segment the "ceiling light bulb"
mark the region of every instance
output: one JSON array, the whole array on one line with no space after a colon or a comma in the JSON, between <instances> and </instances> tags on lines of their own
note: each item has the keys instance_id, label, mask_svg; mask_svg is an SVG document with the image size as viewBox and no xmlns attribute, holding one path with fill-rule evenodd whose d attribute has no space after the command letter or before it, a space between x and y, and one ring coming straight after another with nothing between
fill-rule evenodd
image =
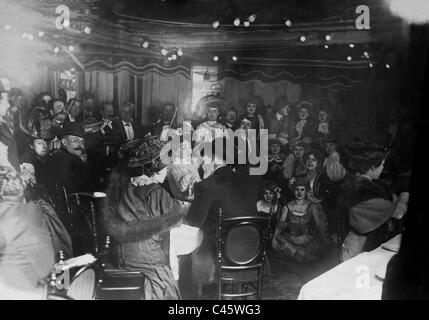
<instances>
[{"instance_id":1,"label":"ceiling light bulb","mask_svg":"<svg viewBox=\"0 0 429 320\"><path fill-rule=\"evenodd\" d=\"M144 41L142 45L143 47L144 48L148 48L149 44L146 40L145 43Z\"/></svg>"},{"instance_id":2,"label":"ceiling light bulb","mask_svg":"<svg viewBox=\"0 0 429 320\"><path fill-rule=\"evenodd\" d=\"M326 43L324 46L325 49L328 49L329 47Z\"/></svg>"},{"instance_id":3,"label":"ceiling light bulb","mask_svg":"<svg viewBox=\"0 0 429 320\"><path fill-rule=\"evenodd\" d=\"M369 67L372 68L373 68L373 63L369 63Z\"/></svg>"},{"instance_id":4,"label":"ceiling light bulb","mask_svg":"<svg viewBox=\"0 0 429 320\"><path fill-rule=\"evenodd\" d=\"M44 32L40 31L39 33L38 31L38 36L41 37L45 36L44 35Z\"/></svg>"},{"instance_id":5,"label":"ceiling light bulb","mask_svg":"<svg viewBox=\"0 0 429 320\"><path fill-rule=\"evenodd\" d=\"M177 60L177 55L175 54L172 55L172 60Z\"/></svg>"},{"instance_id":6,"label":"ceiling light bulb","mask_svg":"<svg viewBox=\"0 0 429 320\"><path fill-rule=\"evenodd\" d=\"M28 34L27 39L31 41L31 40L35 39L34 38L33 34L29 33L31 34Z\"/></svg>"},{"instance_id":7,"label":"ceiling light bulb","mask_svg":"<svg viewBox=\"0 0 429 320\"><path fill-rule=\"evenodd\" d=\"M68 48L68 49L70 52L74 51L74 47L70 45Z\"/></svg>"},{"instance_id":8,"label":"ceiling light bulb","mask_svg":"<svg viewBox=\"0 0 429 320\"><path fill-rule=\"evenodd\" d=\"M172 61L172 57L168 57L168 61Z\"/></svg>"},{"instance_id":9,"label":"ceiling light bulb","mask_svg":"<svg viewBox=\"0 0 429 320\"><path fill-rule=\"evenodd\" d=\"M54 49L54 53L59 53L60 50L59 47L55 47Z\"/></svg>"},{"instance_id":10,"label":"ceiling light bulb","mask_svg":"<svg viewBox=\"0 0 429 320\"><path fill-rule=\"evenodd\" d=\"M177 54L178 56L182 56L183 54L183 53L182 49L178 49Z\"/></svg>"},{"instance_id":11,"label":"ceiling light bulb","mask_svg":"<svg viewBox=\"0 0 429 320\"><path fill-rule=\"evenodd\" d=\"M86 27L85 26L84 31L86 34L90 34L91 32L91 28L90 27Z\"/></svg>"},{"instance_id":12,"label":"ceiling light bulb","mask_svg":"<svg viewBox=\"0 0 429 320\"><path fill-rule=\"evenodd\" d=\"M385 65L386 69L390 69L390 65L388 64Z\"/></svg>"},{"instance_id":13,"label":"ceiling light bulb","mask_svg":"<svg viewBox=\"0 0 429 320\"><path fill-rule=\"evenodd\" d=\"M218 56L214 56L213 59L216 63L219 59Z\"/></svg>"},{"instance_id":14,"label":"ceiling light bulb","mask_svg":"<svg viewBox=\"0 0 429 320\"><path fill-rule=\"evenodd\" d=\"M250 22L248 21L244 21L244 25L245 27L249 27L250 26Z\"/></svg>"},{"instance_id":15,"label":"ceiling light bulb","mask_svg":"<svg viewBox=\"0 0 429 320\"><path fill-rule=\"evenodd\" d=\"M348 61L352 61L352 57L350 56L348 56L347 59Z\"/></svg>"},{"instance_id":16,"label":"ceiling light bulb","mask_svg":"<svg viewBox=\"0 0 429 320\"><path fill-rule=\"evenodd\" d=\"M239 26L241 21L240 22L240 18L236 18L233 23L234 25L238 27Z\"/></svg>"},{"instance_id":17,"label":"ceiling light bulb","mask_svg":"<svg viewBox=\"0 0 429 320\"><path fill-rule=\"evenodd\" d=\"M292 24L293 23L289 20L286 20L285 23L286 26L290 27Z\"/></svg>"},{"instance_id":18,"label":"ceiling light bulb","mask_svg":"<svg viewBox=\"0 0 429 320\"><path fill-rule=\"evenodd\" d=\"M166 53L168 53L166 49L163 48L161 51L162 55L164 55L164 56L168 54Z\"/></svg>"},{"instance_id":19,"label":"ceiling light bulb","mask_svg":"<svg viewBox=\"0 0 429 320\"><path fill-rule=\"evenodd\" d=\"M306 37L305 36L301 36L300 39L301 42L305 42L306 41Z\"/></svg>"},{"instance_id":20,"label":"ceiling light bulb","mask_svg":"<svg viewBox=\"0 0 429 320\"><path fill-rule=\"evenodd\" d=\"M329 34L325 36L325 38L328 42L329 41L332 39L331 34L330 36Z\"/></svg>"},{"instance_id":21,"label":"ceiling light bulb","mask_svg":"<svg viewBox=\"0 0 429 320\"><path fill-rule=\"evenodd\" d=\"M252 23L256 20L256 15L255 14L251 14L253 15L249 16L248 21Z\"/></svg>"},{"instance_id":22,"label":"ceiling light bulb","mask_svg":"<svg viewBox=\"0 0 429 320\"><path fill-rule=\"evenodd\" d=\"M212 27L216 29L217 28L218 28L220 24L219 21L215 21L212 23Z\"/></svg>"},{"instance_id":23,"label":"ceiling light bulb","mask_svg":"<svg viewBox=\"0 0 429 320\"><path fill-rule=\"evenodd\" d=\"M351 48L354 48L355 46L355 45L351 43L352 44L349 44L350 49Z\"/></svg>"},{"instance_id":24,"label":"ceiling light bulb","mask_svg":"<svg viewBox=\"0 0 429 320\"><path fill-rule=\"evenodd\" d=\"M239 59L235 56L233 56L232 59L233 61L237 61Z\"/></svg>"}]
</instances>

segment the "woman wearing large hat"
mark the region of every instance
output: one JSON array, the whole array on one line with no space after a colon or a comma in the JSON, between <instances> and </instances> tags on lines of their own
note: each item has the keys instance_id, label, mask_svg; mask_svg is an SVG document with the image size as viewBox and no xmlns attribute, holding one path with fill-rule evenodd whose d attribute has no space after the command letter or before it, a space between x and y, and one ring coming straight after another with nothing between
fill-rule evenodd
<instances>
[{"instance_id":1,"label":"woman wearing large hat","mask_svg":"<svg viewBox=\"0 0 429 320\"><path fill-rule=\"evenodd\" d=\"M180 295L177 283L170 267L170 234L169 230L178 225L185 213L185 207L175 200L171 196L161 185L166 176L167 168L161 159L165 144L157 136L129 142L120 151L120 163L113 171L110 177L107 196L102 208L103 224L108 235L112 236L118 243L118 258L117 263L120 267L130 270L137 270L145 274L147 281L145 288L145 299L150 300L179 299Z\"/></svg>"},{"instance_id":2,"label":"woman wearing large hat","mask_svg":"<svg viewBox=\"0 0 429 320\"><path fill-rule=\"evenodd\" d=\"M47 174L46 161L47 163L49 153L52 147L52 140L54 139L55 135L49 126L46 126L46 122L36 121L29 124L31 127L29 131L26 131L28 138L28 148L21 158L21 172L23 177L27 184L31 185L40 184L44 184Z\"/></svg>"}]
</instances>

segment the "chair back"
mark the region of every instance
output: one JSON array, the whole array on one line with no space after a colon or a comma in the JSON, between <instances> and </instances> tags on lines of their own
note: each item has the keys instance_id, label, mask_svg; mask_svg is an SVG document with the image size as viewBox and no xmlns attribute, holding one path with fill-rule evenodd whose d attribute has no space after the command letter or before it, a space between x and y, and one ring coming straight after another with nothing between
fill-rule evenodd
<instances>
[{"instance_id":1,"label":"chair back","mask_svg":"<svg viewBox=\"0 0 429 320\"><path fill-rule=\"evenodd\" d=\"M138 271L131 271L120 268L111 263L110 259L112 255L110 251L111 243L110 237L106 236L105 242L100 253L99 266L99 273L100 277L98 281L97 292L97 299L104 300L144 300L145 296L144 292L145 288L145 278L144 274Z\"/></svg>"},{"instance_id":2,"label":"chair back","mask_svg":"<svg viewBox=\"0 0 429 320\"><path fill-rule=\"evenodd\" d=\"M222 209L219 209L217 243L218 265L218 299L225 297L234 298L241 298L255 295L260 299L262 292L262 278L267 246L270 234L270 217L246 216L223 219ZM255 291L248 291L239 293L234 289L237 283L244 284L255 283ZM230 282L233 288L232 293L223 293L224 282Z\"/></svg>"},{"instance_id":3,"label":"chair back","mask_svg":"<svg viewBox=\"0 0 429 320\"><path fill-rule=\"evenodd\" d=\"M96 295L96 271L94 265L89 265L79 269L73 277L70 283L70 285L67 291L67 296L75 300L94 300Z\"/></svg>"},{"instance_id":4,"label":"chair back","mask_svg":"<svg viewBox=\"0 0 429 320\"><path fill-rule=\"evenodd\" d=\"M76 253L82 254L88 252L90 252L96 255L99 253L99 226L96 207L99 199L105 196L104 194L98 195L98 193L75 193L68 195L69 206L75 229L74 231L76 244L75 242L74 245L79 252Z\"/></svg>"}]
</instances>

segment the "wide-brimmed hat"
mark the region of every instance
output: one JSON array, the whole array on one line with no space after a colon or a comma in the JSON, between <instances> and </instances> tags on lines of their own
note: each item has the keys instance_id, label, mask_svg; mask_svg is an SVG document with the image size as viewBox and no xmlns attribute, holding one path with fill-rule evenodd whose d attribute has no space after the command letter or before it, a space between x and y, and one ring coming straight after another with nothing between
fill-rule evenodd
<instances>
[{"instance_id":1,"label":"wide-brimmed hat","mask_svg":"<svg viewBox=\"0 0 429 320\"><path fill-rule=\"evenodd\" d=\"M263 98L259 96L254 94L249 94L251 95L248 95L242 99L243 107L246 108L249 103L257 105L256 106L258 110L264 106L264 102Z\"/></svg>"},{"instance_id":2,"label":"wide-brimmed hat","mask_svg":"<svg viewBox=\"0 0 429 320\"><path fill-rule=\"evenodd\" d=\"M119 151L119 158L127 162L127 167L139 167L152 164L159 163L163 154L163 149L167 144L168 142L159 140L161 139L157 136L147 136L147 137L129 142L122 146Z\"/></svg>"},{"instance_id":3,"label":"wide-brimmed hat","mask_svg":"<svg viewBox=\"0 0 429 320\"><path fill-rule=\"evenodd\" d=\"M61 137L68 135L79 136L77 137L85 138L85 133L84 126L81 124L77 122L66 122L63 126L62 130L61 131Z\"/></svg>"},{"instance_id":4,"label":"wide-brimmed hat","mask_svg":"<svg viewBox=\"0 0 429 320\"><path fill-rule=\"evenodd\" d=\"M55 135L55 130L52 126L50 120L46 119L47 120L41 120L37 119L33 121L29 121L28 125L27 126L29 131L26 133L29 134L31 138L36 139L50 140L54 139Z\"/></svg>"}]
</instances>

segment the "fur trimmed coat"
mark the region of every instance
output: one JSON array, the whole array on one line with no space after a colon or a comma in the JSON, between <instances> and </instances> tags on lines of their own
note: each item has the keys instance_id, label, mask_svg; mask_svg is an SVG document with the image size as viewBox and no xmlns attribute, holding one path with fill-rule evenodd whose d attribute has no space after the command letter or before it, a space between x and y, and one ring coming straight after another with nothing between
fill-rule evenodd
<instances>
[{"instance_id":1,"label":"fur trimmed coat","mask_svg":"<svg viewBox=\"0 0 429 320\"><path fill-rule=\"evenodd\" d=\"M104 203L102 212L103 216L103 224L107 234L113 237L118 243L118 265L129 270L138 270L146 275L145 286L145 299L154 300L171 300L180 299L180 292L169 266L170 262L169 256L170 236L169 230L180 224L186 212L185 208L172 198L169 193L158 184L154 183L135 187L130 181L121 194L117 195L119 199L108 198Z\"/></svg>"}]
</instances>

